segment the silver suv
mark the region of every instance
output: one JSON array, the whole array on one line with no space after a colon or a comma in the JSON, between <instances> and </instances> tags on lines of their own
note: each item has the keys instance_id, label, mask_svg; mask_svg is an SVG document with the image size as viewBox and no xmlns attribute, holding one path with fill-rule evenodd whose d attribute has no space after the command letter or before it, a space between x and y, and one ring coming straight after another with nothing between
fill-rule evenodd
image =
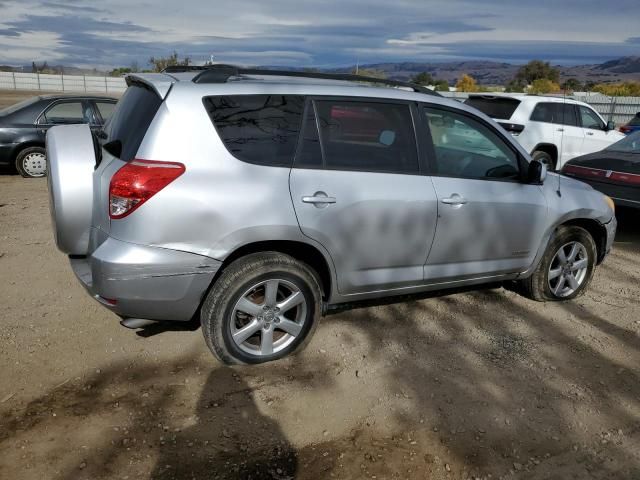
<instances>
[{"instance_id":1,"label":"silver suv","mask_svg":"<svg viewBox=\"0 0 640 480\"><path fill-rule=\"evenodd\" d=\"M359 78L240 69L226 65L200 69L128 76L128 87L103 131L93 134L85 125L53 127L47 135L51 211L58 248L68 255L76 276L95 299L122 318L122 325L135 328L157 321L188 321L199 317L206 342L215 356L225 363L258 363L280 358L300 348L328 308L347 303L492 282L517 281L526 295L540 301L572 299L583 292L613 243L616 225L612 201L582 182L549 173L494 121L472 108L406 84L373 80L378 86L356 82Z\"/></svg>"}]
</instances>

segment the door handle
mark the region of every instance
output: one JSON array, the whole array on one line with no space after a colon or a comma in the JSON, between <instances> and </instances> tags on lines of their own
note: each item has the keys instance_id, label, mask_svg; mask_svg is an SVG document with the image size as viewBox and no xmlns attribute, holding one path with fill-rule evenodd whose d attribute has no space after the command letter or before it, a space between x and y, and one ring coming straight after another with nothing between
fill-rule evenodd
<instances>
[{"instance_id":1,"label":"door handle","mask_svg":"<svg viewBox=\"0 0 640 480\"><path fill-rule=\"evenodd\" d=\"M324 192L319 191L315 193L311 196L302 196L302 203L309 203L313 204L318 207L325 207L331 204L336 203L336 197L330 197Z\"/></svg>"},{"instance_id":2,"label":"door handle","mask_svg":"<svg viewBox=\"0 0 640 480\"><path fill-rule=\"evenodd\" d=\"M564 132L564 128L558 128L557 131L560 132Z\"/></svg>"},{"instance_id":3,"label":"door handle","mask_svg":"<svg viewBox=\"0 0 640 480\"><path fill-rule=\"evenodd\" d=\"M586 135L592 136L595 134L592 132L586 132Z\"/></svg>"},{"instance_id":4,"label":"door handle","mask_svg":"<svg viewBox=\"0 0 640 480\"><path fill-rule=\"evenodd\" d=\"M458 194L453 194L452 196L447 198L443 198L441 201L442 203L455 206L467 204L467 200L463 197Z\"/></svg>"}]
</instances>

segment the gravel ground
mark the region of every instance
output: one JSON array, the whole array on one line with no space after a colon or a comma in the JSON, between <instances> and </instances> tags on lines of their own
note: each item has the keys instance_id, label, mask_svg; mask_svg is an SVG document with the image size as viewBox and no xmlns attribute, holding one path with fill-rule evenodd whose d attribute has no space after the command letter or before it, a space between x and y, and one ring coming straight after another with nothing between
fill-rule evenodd
<instances>
[{"instance_id":1,"label":"gravel ground","mask_svg":"<svg viewBox=\"0 0 640 480\"><path fill-rule=\"evenodd\" d=\"M17 176L2 175L0 187L0 363L0 479L201 479L220 478L317 479L321 478L434 479L640 479L640 214L619 210L620 229L613 253L599 269L588 293L576 301L557 305L531 302L509 290L498 288L344 312L324 318L308 348L298 356L262 366L231 368L220 365L209 355L197 326L179 329L151 328L137 333L120 327L118 319L88 297L73 276L65 258L53 245L44 180L23 180ZM20 95L0 94L0 106L20 99Z\"/></svg>"},{"instance_id":2,"label":"gravel ground","mask_svg":"<svg viewBox=\"0 0 640 480\"><path fill-rule=\"evenodd\" d=\"M120 326L117 318L88 297L73 276L64 256L55 250L49 222L45 181L0 175L0 335L0 479L127 479L290 478L531 479L640 478L640 286L640 230L635 212L619 211L621 226L614 252L598 270L590 291L577 301L559 304L533 303L502 287L344 312L324 318L308 348L298 356L262 366L231 368L219 365L207 351L199 329L148 329L137 334Z\"/></svg>"}]
</instances>

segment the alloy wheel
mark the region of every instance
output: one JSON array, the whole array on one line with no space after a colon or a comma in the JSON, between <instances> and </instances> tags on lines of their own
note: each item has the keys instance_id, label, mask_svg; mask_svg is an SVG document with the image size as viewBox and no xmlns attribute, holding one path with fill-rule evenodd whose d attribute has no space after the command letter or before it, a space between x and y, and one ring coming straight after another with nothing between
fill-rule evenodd
<instances>
[{"instance_id":1,"label":"alloy wheel","mask_svg":"<svg viewBox=\"0 0 640 480\"><path fill-rule=\"evenodd\" d=\"M278 352L291 345L302 331L307 315L307 304L303 293L297 286L288 280L280 279L270 279L258 283L249 288L238 300L232 310L230 319L231 337L236 346L246 353L257 356L267 356Z\"/></svg>"},{"instance_id":2,"label":"alloy wheel","mask_svg":"<svg viewBox=\"0 0 640 480\"><path fill-rule=\"evenodd\" d=\"M563 298L570 296L580 287L587 277L587 272L589 265L589 260L586 247L580 242L574 241L565 244L559 248L551 262L548 273L548 284L551 291L556 297Z\"/></svg>"}]
</instances>

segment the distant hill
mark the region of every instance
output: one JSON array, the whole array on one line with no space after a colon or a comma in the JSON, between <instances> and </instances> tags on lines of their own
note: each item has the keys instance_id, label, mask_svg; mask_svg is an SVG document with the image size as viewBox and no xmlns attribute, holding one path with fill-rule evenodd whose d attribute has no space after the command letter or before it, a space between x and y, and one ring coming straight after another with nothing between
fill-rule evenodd
<instances>
[{"instance_id":1,"label":"distant hill","mask_svg":"<svg viewBox=\"0 0 640 480\"><path fill-rule=\"evenodd\" d=\"M437 62L429 63L415 62L377 63L360 65L360 68L373 69L383 71L389 79L406 80L417 73L425 71L431 74L434 78L446 80L453 85L461 75L466 73L474 77L482 85L504 85L512 80L520 66L503 62L483 61L462 61L460 62ZM561 71L561 79L574 78L582 82L591 81L596 83L605 82L615 82L633 80L640 81L640 57L625 57L599 64L571 66L554 65ZM346 67L322 70L326 72L343 73L352 71L355 67L355 65ZM271 67L284 69L287 67Z\"/></svg>"}]
</instances>

